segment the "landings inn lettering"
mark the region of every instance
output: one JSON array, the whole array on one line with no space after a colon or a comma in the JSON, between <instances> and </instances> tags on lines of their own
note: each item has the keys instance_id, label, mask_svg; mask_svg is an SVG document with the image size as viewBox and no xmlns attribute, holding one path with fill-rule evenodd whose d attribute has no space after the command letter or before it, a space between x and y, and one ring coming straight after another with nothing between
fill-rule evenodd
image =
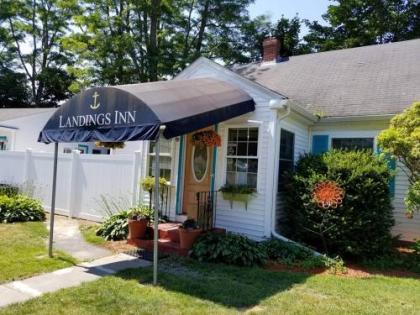
<instances>
[{"instance_id":1,"label":"landings inn lettering","mask_svg":"<svg viewBox=\"0 0 420 315\"><path fill-rule=\"evenodd\" d=\"M136 122L136 111L127 111L123 112L117 111L112 112L94 114L78 115L72 116L65 118L61 115L59 117L59 128L67 128L82 127L97 126L120 125L127 125Z\"/></svg>"}]
</instances>

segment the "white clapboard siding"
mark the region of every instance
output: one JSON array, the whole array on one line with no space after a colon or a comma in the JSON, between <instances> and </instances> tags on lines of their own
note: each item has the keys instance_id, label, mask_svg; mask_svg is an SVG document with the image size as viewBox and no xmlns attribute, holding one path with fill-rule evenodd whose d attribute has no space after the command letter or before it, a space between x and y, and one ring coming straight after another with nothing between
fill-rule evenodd
<instances>
[{"instance_id":1,"label":"white clapboard siding","mask_svg":"<svg viewBox=\"0 0 420 315\"><path fill-rule=\"evenodd\" d=\"M400 235L403 240L411 241L415 239L420 239L420 214L418 213L415 214L413 219L406 218L406 208L404 202L404 198L407 192L409 184L407 176L402 169L403 167L401 163L397 163L397 169L396 167L397 174L395 178L395 196L393 202L394 210L395 226L393 231L395 235Z\"/></svg>"}]
</instances>

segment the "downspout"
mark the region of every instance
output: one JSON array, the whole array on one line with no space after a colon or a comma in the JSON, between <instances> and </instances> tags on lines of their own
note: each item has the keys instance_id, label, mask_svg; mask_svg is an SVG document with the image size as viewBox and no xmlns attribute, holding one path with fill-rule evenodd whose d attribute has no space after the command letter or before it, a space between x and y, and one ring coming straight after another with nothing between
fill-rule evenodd
<instances>
[{"instance_id":1,"label":"downspout","mask_svg":"<svg viewBox=\"0 0 420 315\"><path fill-rule=\"evenodd\" d=\"M271 229L271 233L274 238L287 242L292 243L297 246L303 248L307 249L313 252L313 253L318 256L322 255L318 252L299 243L285 237L277 233L275 229L275 217L276 213L275 208L275 193L273 193L273 197L271 201L272 203L271 210L272 208ZM290 115L291 111L291 106L288 104L279 104L279 101L275 101L271 104L270 105L271 109L273 109L277 111L281 109L286 109L286 112L282 115L276 118L276 126L281 121ZM274 184L273 186L275 189L276 192L277 190L277 186L276 188ZM277 127L275 131L277 134Z\"/></svg>"}]
</instances>

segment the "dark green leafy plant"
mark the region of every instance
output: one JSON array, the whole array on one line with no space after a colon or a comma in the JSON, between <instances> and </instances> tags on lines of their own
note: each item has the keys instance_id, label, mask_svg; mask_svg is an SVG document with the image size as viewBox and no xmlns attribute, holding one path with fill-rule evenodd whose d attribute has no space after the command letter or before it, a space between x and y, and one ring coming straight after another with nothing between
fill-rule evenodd
<instances>
[{"instance_id":1,"label":"dark green leafy plant","mask_svg":"<svg viewBox=\"0 0 420 315\"><path fill-rule=\"evenodd\" d=\"M238 185L226 184L219 189L219 191L224 193L239 194L253 194L256 192L255 188L252 188L246 185Z\"/></svg>"},{"instance_id":2,"label":"dark green leafy plant","mask_svg":"<svg viewBox=\"0 0 420 315\"><path fill-rule=\"evenodd\" d=\"M291 242L287 242L276 239L271 239L260 243L260 245L266 252L268 258L272 261L283 264L289 267L297 267L306 270L317 268L324 268L329 269L330 272L335 274L347 272L343 261L340 257L332 258L328 257L325 255L317 255L312 251L306 248L297 245Z\"/></svg>"},{"instance_id":3,"label":"dark green leafy plant","mask_svg":"<svg viewBox=\"0 0 420 315\"><path fill-rule=\"evenodd\" d=\"M129 218L133 220L135 220L146 219L150 221L153 217L154 210L150 208L146 205L139 205L129 209Z\"/></svg>"},{"instance_id":4,"label":"dark green leafy plant","mask_svg":"<svg viewBox=\"0 0 420 315\"><path fill-rule=\"evenodd\" d=\"M411 247L412 251L413 249L414 254L419 255L420 257L420 240L416 240L412 246Z\"/></svg>"},{"instance_id":5,"label":"dark green leafy plant","mask_svg":"<svg viewBox=\"0 0 420 315\"><path fill-rule=\"evenodd\" d=\"M13 196L17 195L19 192L19 188L15 186L7 184L0 184L0 195L5 195L10 197Z\"/></svg>"},{"instance_id":6,"label":"dark green leafy plant","mask_svg":"<svg viewBox=\"0 0 420 315\"><path fill-rule=\"evenodd\" d=\"M96 235L100 236L107 240L113 240L113 241L126 239L128 235L128 220L130 216L130 210L125 210L114 214L107 218L101 225L96 232Z\"/></svg>"},{"instance_id":7,"label":"dark green leafy plant","mask_svg":"<svg viewBox=\"0 0 420 315\"><path fill-rule=\"evenodd\" d=\"M15 196L0 195L0 222L10 223L13 222L40 221L45 220L45 213L41 204L38 200L33 199L23 195L13 195Z\"/></svg>"},{"instance_id":8,"label":"dark green leafy plant","mask_svg":"<svg viewBox=\"0 0 420 315\"><path fill-rule=\"evenodd\" d=\"M192 257L200 261L222 263L241 266L255 266L264 264L267 259L267 256L264 250L258 243L243 236L227 233L207 233L203 235L195 242L191 251L191 257Z\"/></svg>"},{"instance_id":9,"label":"dark green leafy plant","mask_svg":"<svg viewBox=\"0 0 420 315\"><path fill-rule=\"evenodd\" d=\"M284 210L286 219L283 225L283 231L290 238L314 246L321 251L346 257L371 257L380 256L390 251L392 239L390 231L394 223L389 188L389 184L392 174L383 158L368 152L331 151L319 156L307 155L298 160L294 173L290 175L286 189ZM313 195L314 187L319 183L326 180L333 181L346 192L342 203L336 208L321 208L314 200Z\"/></svg>"}]
</instances>

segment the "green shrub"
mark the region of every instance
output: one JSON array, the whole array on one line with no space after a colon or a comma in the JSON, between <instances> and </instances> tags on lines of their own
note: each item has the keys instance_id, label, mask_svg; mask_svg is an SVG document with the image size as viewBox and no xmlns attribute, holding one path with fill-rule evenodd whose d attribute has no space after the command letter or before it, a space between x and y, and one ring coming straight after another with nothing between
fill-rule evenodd
<instances>
[{"instance_id":1,"label":"green shrub","mask_svg":"<svg viewBox=\"0 0 420 315\"><path fill-rule=\"evenodd\" d=\"M106 219L101 225L96 232L97 235L102 237L107 240L113 240L113 241L126 239L128 235L128 220L132 213L128 210L124 210L117 213L113 214Z\"/></svg>"},{"instance_id":2,"label":"green shrub","mask_svg":"<svg viewBox=\"0 0 420 315\"><path fill-rule=\"evenodd\" d=\"M15 196L0 195L0 222L10 223L13 222L40 221L45 220L45 213L42 206L40 202L34 199L27 197L23 195L13 195Z\"/></svg>"},{"instance_id":3,"label":"green shrub","mask_svg":"<svg viewBox=\"0 0 420 315\"><path fill-rule=\"evenodd\" d=\"M265 250L270 260L280 262L290 266L298 264L298 263L314 256L314 253L308 249L298 246L290 242L287 242L275 239L270 239L259 244L265 249Z\"/></svg>"},{"instance_id":4,"label":"green shrub","mask_svg":"<svg viewBox=\"0 0 420 315\"><path fill-rule=\"evenodd\" d=\"M195 243L191 251L191 257L201 261L222 263L241 266L250 266L261 265L266 261L267 257L264 249L255 242L243 236L227 233L226 234L220 233L205 233Z\"/></svg>"},{"instance_id":5,"label":"green shrub","mask_svg":"<svg viewBox=\"0 0 420 315\"><path fill-rule=\"evenodd\" d=\"M313 251L295 244L276 239L271 239L260 243L260 245L265 251L270 260L283 264L290 267L298 267L304 270L307 270L317 268L324 268L329 269L331 273L344 273L346 270L343 260L339 257L334 258L330 258L325 255L316 255Z\"/></svg>"},{"instance_id":6,"label":"green shrub","mask_svg":"<svg viewBox=\"0 0 420 315\"><path fill-rule=\"evenodd\" d=\"M392 175L385 160L380 157L368 152L355 152L331 151L319 156L307 155L298 160L294 173L290 175L286 187L283 230L286 235L295 240L309 244L329 254L337 254L343 257L371 257L383 255L390 250L392 240L390 230L394 223L391 202L388 185ZM323 209L313 199L313 191L316 185L324 181L333 181L346 192L342 203L336 208Z\"/></svg>"},{"instance_id":7,"label":"green shrub","mask_svg":"<svg viewBox=\"0 0 420 315\"><path fill-rule=\"evenodd\" d=\"M7 184L0 184L0 196L3 195L5 195L11 197L16 195L19 193L19 189L18 187Z\"/></svg>"}]
</instances>

